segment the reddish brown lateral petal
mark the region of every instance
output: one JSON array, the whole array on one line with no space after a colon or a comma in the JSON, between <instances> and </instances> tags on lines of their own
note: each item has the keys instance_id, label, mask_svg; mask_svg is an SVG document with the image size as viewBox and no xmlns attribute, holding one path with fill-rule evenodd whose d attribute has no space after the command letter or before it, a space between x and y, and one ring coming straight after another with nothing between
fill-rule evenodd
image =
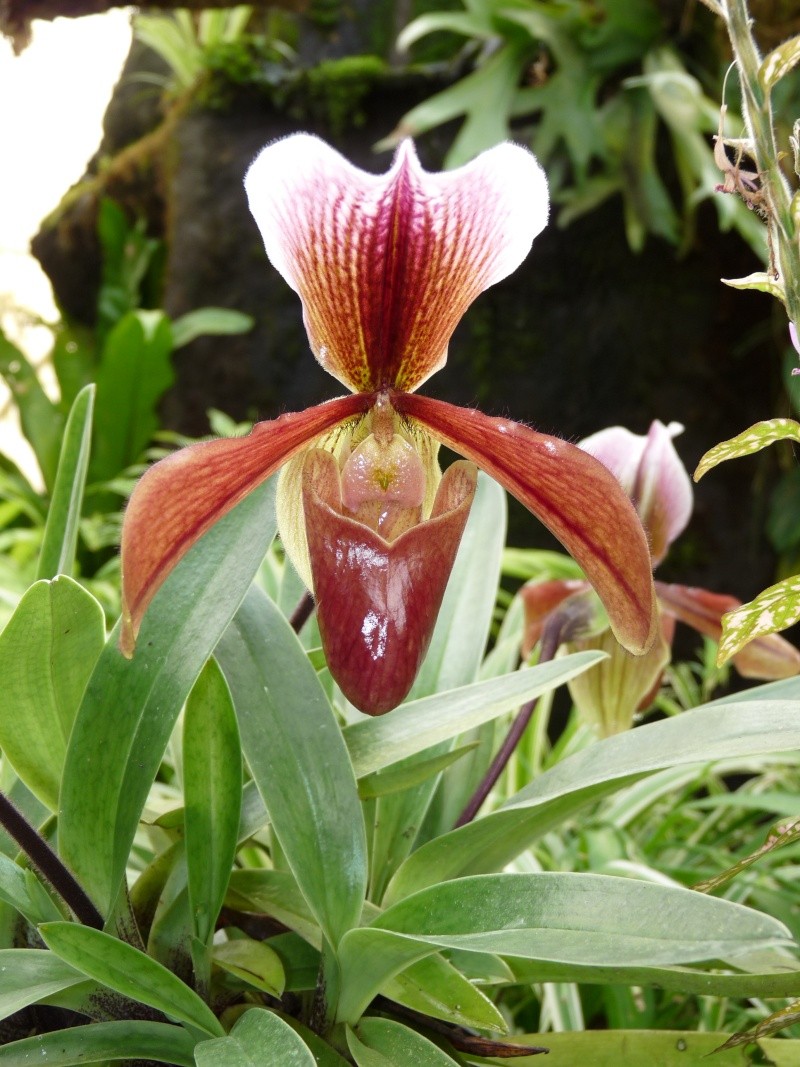
<instances>
[{"instance_id":1,"label":"reddish brown lateral petal","mask_svg":"<svg viewBox=\"0 0 800 1067\"><path fill-rule=\"evenodd\" d=\"M545 176L531 153L513 144L497 145L460 169L430 174L419 165L411 140L402 144L388 173L376 176L358 169L317 137L300 133L267 146L252 164L245 181L250 207L263 236L268 258L302 300L306 327L313 352L323 367L353 391L368 391L390 385L413 390L445 362L449 338L463 314L478 294L516 269L547 220L548 198Z\"/></svg>"},{"instance_id":2,"label":"reddish brown lateral petal","mask_svg":"<svg viewBox=\"0 0 800 1067\"><path fill-rule=\"evenodd\" d=\"M304 466L304 499L306 526L320 633L330 671L347 698L360 710L375 716L395 708L409 692L427 650L475 491L477 472L472 464L461 462L451 465L440 483L431 517L389 544L367 526L341 514L341 492L338 466L330 453L315 449L310 452Z\"/></svg>"},{"instance_id":3,"label":"reddish brown lateral petal","mask_svg":"<svg viewBox=\"0 0 800 1067\"><path fill-rule=\"evenodd\" d=\"M343 397L297 413L288 413L274 420L257 424L247 437L217 439L183 448L151 467L135 487L124 516L121 547L123 614L120 648L126 656L132 655L141 620L154 594L187 550L214 524L296 452L339 423L367 410L375 398L365 394Z\"/></svg>"},{"instance_id":4,"label":"reddish brown lateral petal","mask_svg":"<svg viewBox=\"0 0 800 1067\"><path fill-rule=\"evenodd\" d=\"M722 633L721 622L722 615L741 605L741 601L732 596L714 593L701 588L656 582L656 592L663 611L668 613L715 641L719 642ZM774 680L797 675L800 671L800 652L785 639L776 634L770 634L753 640L732 659L737 670L743 677Z\"/></svg>"},{"instance_id":5,"label":"reddish brown lateral petal","mask_svg":"<svg viewBox=\"0 0 800 1067\"><path fill-rule=\"evenodd\" d=\"M657 617L649 551L644 531L631 503L614 476L598 461L574 445L505 419L496 418L415 394L391 393L394 409L421 422L437 439L478 464L540 519L578 562L605 605L614 634L629 651L640 654L650 647L656 635Z\"/></svg>"}]
</instances>

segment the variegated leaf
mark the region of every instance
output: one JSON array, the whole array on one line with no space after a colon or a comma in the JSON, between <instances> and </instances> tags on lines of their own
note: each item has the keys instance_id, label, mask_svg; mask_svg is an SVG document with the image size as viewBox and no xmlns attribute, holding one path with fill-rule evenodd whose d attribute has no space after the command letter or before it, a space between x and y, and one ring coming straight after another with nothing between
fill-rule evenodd
<instances>
[{"instance_id":1,"label":"variegated leaf","mask_svg":"<svg viewBox=\"0 0 800 1067\"><path fill-rule=\"evenodd\" d=\"M800 62L800 34L784 42L766 56L761 65L758 74L759 82L768 94L776 84Z\"/></svg>"},{"instance_id":2,"label":"variegated leaf","mask_svg":"<svg viewBox=\"0 0 800 1067\"><path fill-rule=\"evenodd\" d=\"M771 275L765 272L755 272L739 279L720 279L724 284L737 289L753 289L768 293L785 303L785 293L783 284Z\"/></svg>"},{"instance_id":3,"label":"variegated leaf","mask_svg":"<svg viewBox=\"0 0 800 1067\"><path fill-rule=\"evenodd\" d=\"M752 454L778 441L787 439L800 442L800 424L794 420L786 418L778 418L759 422L735 437L719 443L702 456L693 476L695 481L699 480L703 475L723 461Z\"/></svg>"},{"instance_id":4,"label":"variegated leaf","mask_svg":"<svg viewBox=\"0 0 800 1067\"><path fill-rule=\"evenodd\" d=\"M800 619L800 574L779 582L765 590L751 601L724 615L722 619L723 632L718 651L717 664L721 665L743 648L747 643L755 638L786 629Z\"/></svg>"}]
</instances>

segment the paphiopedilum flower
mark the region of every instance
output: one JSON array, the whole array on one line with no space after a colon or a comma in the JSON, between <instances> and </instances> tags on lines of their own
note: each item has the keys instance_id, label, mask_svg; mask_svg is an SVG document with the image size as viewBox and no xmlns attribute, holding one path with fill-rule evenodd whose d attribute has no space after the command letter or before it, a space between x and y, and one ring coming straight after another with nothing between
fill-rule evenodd
<instances>
[{"instance_id":1,"label":"paphiopedilum flower","mask_svg":"<svg viewBox=\"0 0 800 1067\"><path fill-rule=\"evenodd\" d=\"M546 178L531 153L510 143L494 148L459 170L435 175L421 169L411 141L402 144L388 173L377 177L359 170L319 139L302 133L270 145L256 158L244 185L270 261L299 296L314 356L352 394L254 426L250 436L191 445L154 465L137 485L125 514L122 541L123 611L122 650L131 656L140 621L152 597L174 565L211 525L279 467L283 467L278 494L279 529L289 556L315 596L319 626L330 670L348 699L373 715L394 707L407 694L425 654L475 490L477 463L541 519L579 562L604 603L615 635L634 653L643 653L653 640L656 619L648 544L634 509L612 475L582 449L514 422L416 395L415 390L445 362L450 336L474 297L518 267L548 218ZM464 457L441 475L436 457L440 441Z\"/></svg>"},{"instance_id":2,"label":"paphiopedilum flower","mask_svg":"<svg viewBox=\"0 0 800 1067\"><path fill-rule=\"evenodd\" d=\"M579 580L552 580L528 583L521 592L525 609L524 656L529 655L540 639L544 626L563 617L564 642L575 649L596 648L609 653L607 659L569 683L571 694L582 715L606 735L629 728L638 709L649 707L656 694L664 667L669 663L676 620L692 626L696 631L719 642L722 633L721 616L742 603L733 597L698 588L655 581L660 623L657 638L644 656L633 658L622 649L603 618L587 583ZM693 508L692 482L674 447L673 439L684 428L675 422L666 426L656 419L646 435L637 435L622 427L611 427L587 438L580 444L612 471L636 507L650 541L654 567L663 559L672 543L686 527ZM742 676L775 680L800 672L800 653L783 638L773 635L752 640L732 661Z\"/></svg>"}]
</instances>

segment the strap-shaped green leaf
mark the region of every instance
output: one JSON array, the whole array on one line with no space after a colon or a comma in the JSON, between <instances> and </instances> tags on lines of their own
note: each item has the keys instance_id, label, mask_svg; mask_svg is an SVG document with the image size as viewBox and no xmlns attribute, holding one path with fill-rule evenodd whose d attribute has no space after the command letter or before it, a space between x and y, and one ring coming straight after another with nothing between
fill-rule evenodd
<instances>
[{"instance_id":1,"label":"strap-shaped green leaf","mask_svg":"<svg viewBox=\"0 0 800 1067\"><path fill-rule=\"evenodd\" d=\"M33 1063L46 1064L50 1067L72 1067L85 1063L95 1064L111 1060L143 1060L160 1062L177 1067L195 1067L194 1051L195 1039L183 1028L162 1023L134 1020L96 1023L43 1034L0 1046L0 1063L7 1067L28 1067Z\"/></svg>"},{"instance_id":2,"label":"strap-shaped green leaf","mask_svg":"<svg viewBox=\"0 0 800 1067\"><path fill-rule=\"evenodd\" d=\"M42 939L55 954L88 977L122 994L214 1036L223 1034L224 1030L211 1010L192 989L173 973L140 950L105 932L68 922L56 922L40 925Z\"/></svg>"},{"instance_id":3,"label":"strap-shaped green leaf","mask_svg":"<svg viewBox=\"0 0 800 1067\"><path fill-rule=\"evenodd\" d=\"M463 878L428 887L390 907L369 926L348 932L340 947L342 986L339 1008L341 1021L355 1022L387 978L436 948L454 948L583 966L604 966L611 972L633 966L667 966L728 958L749 949L773 945L792 946L791 934L783 924L766 915L726 900L713 898L679 887L603 875L551 872L529 874L497 874Z\"/></svg>"},{"instance_id":4,"label":"strap-shaped green leaf","mask_svg":"<svg viewBox=\"0 0 800 1067\"><path fill-rule=\"evenodd\" d=\"M759 700L759 689L749 691L747 700L730 700L692 710L676 718L647 725L604 740L565 759L541 775L499 809L467 825L442 836L416 850L399 869L388 890L385 902L395 901L426 886L463 875L500 870L539 837L558 826L592 800L608 795L650 773L668 767L695 764L702 767L715 760L741 757L744 761L755 755L800 748L800 721L797 714L796 678L764 688L765 693L786 698Z\"/></svg>"},{"instance_id":5,"label":"strap-shaped green leaf","mask_svg":"<svg viewBox=\"0 0 800 1067\"><path fill-rule=\"evenodd\" d=\"M134 659L126 661L117 648L118 626L110 637L90 679L70 738L60 799L59 845L63 858L103 913L109 912L120 889L139 817L180 709L202 667L242 599L274 534L274 483L268 482L256 489L199 541L172 573L154 599L143 622Z\"/></svg>"},{"instance_id":6,"label":"strap-shaped green leaf","mask_svg":"<svg viewBox=\"0 0 800 1067\"><path fill-rule=\"evenodd\" d=\"M38 581L28 589L0 637L0 747L20 778L37 797L53 811L57 810L60 785L69 736L89 677L101 652L105 639L104 615L101 606L90 593L69 577L62 575L51 581Z\"/></svg>"},{"instance_id":7,"label":"strap-shaped green leaf","mask_svg":"<svg viewBox=\"0 0 800 1067\"><path fill-rule=\"evenodd\" d=\"M37 568L37 578L54 578L58 573L71 574L74 564L83 497L90 455L93 407L95 386L89 385L80 391L72 406L66 425Z\"/></svg>"},{"instance_id":8,"label":"strap-shaped green leaf","mask_svg":"<svg viewBox=\"0 0 800 1067\"><path fill-rule=\"evenodd\" d=\"M0 1019L4 1019L27 1006L38 1002L72 986L85 982L85 975L53 953L43 949L0 949Z\"/></svg>"},{"instance_id":9,"label":"strap-shaped green leaf","mask_svg":"<svg viewBox=\"0 0 800 1067\"><path fill-rule=\"evenodd\" d=\"M332 709L301 644L280 611L258 588L253 587L219 644L216 655L229 683L238 717L245 756L269 812L271 824L301 890L330 944L336 945L346 930L359 923L366 889L367 859L364 823L352 765Z\"/></svg>"},{"instance_id":10,"label":"strap-shaped green leaf","mask_svg":"<svg viewBox=\"0 0 800 1067\"><path fill-rule=\"evenodd\" d=\"M263 1067L267 1063L288 1067L315 1067L316 1059L301 1037L290 1026L274 1013L263 1009L254 1008L245 1012L236 1023L227 1037L201 1043L195 1048L196 1067Z\"/></svg>"},{"instance_id":11,"label":"strap-shaped green leaf","mask_svg":"<svg viewBox=\"0 0 800 1067\"><path fill-rule=\"evenodd\" d=\"M378 1018L364 1018L355 1032L349 1028L346 1032L348 1047L358 1067L393 1067L397 1064L406 1063L419 1067L451 1067L456 1061L422 1035L402 1024L393 1020Z\"/></svg>"},{"instance_id":12,"label":"strap-shaped green leaf","mask_svg":"<svg viewBox=\"0 0 800 1067\"><path fill-rule=\"evenodd\" d=\"M242 794L242 765L239 732L231 697L223 675L213 659L209 659L194 686L186 704L183 732L183 771L185 810L184 814L189 897L194 936L202 946L209 947L228 883L237 847ZM208 980L207 956L200 950L204 960L202 980Z\"/></svg>"}]
</instances>

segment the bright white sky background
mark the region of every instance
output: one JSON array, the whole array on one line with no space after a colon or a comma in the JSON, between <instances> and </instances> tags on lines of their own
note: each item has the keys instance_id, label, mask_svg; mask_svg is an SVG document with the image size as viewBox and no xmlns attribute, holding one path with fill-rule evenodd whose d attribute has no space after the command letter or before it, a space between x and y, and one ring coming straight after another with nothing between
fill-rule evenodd
<instances>
[{"instance_id":1,"label":"bright white sky background","mask_svg":"<svg viewBox=\"0 0 800 1067\"><path fill-rule=\"evenodd\" d=\"M102 117L130 44L130 14L124 10L115 10L102 15L33 23L33 43L17 58L8 42L0 37L0 323L10 338L21 345L38 365L47 357L50 332L25 325L24 308L49 322L57 317L48 281L29 254L27 246L41 219L53 210L69 187L83 175L86 164L100 143ZM13 455L28 473L34 473L18 442L18 434L9 410L7 390L0 386L0 450Z\"/></svg>"}]
</instances>

